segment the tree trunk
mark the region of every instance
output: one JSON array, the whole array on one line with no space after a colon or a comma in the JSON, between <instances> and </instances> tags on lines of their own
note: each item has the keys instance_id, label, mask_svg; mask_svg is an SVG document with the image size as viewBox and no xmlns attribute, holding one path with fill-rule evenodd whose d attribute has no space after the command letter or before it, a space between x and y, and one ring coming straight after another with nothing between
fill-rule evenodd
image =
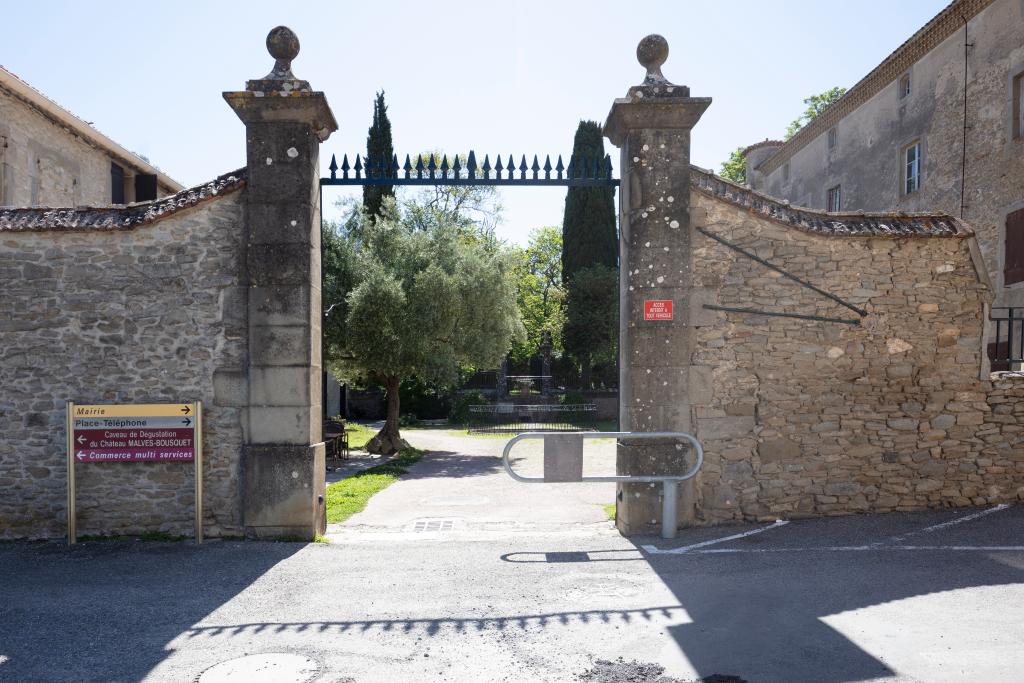
<instances>
[{"instance_id":1,"label":"tree trunk","mask_svg":"<svg viewBox=\"0 0 1024 683\"><path fill-rule=\"evenodd\" d=\"M591 357L589 353L583 355L581 359L581 388L585 390L591 389L592 376Z\"/></svg>"},{"instance_id":2,"label":"tree trunk","mask_svg":"<svg viewBox=\"0 0 1024 683\"><path fill-rule=\"evenodd\" d=\"M390 455L395 453L410 445L402 439L399 432L400 400L399 392L400 388L400 377L393 375L385 377L385 386L387 399L386 418L383 428L366 445L367 452L375 454Z\"/></svg>"}]
</instances>

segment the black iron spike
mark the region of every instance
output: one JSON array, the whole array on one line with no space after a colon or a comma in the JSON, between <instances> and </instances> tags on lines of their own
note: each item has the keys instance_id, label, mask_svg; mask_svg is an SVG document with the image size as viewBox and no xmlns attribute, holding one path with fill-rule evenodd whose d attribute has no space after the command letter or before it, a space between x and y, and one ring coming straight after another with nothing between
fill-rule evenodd
<instances>
[{"instance_id":1,"label":"black iron spike","mask_svg":"<svg viewBox=\"0 0 1024 683\"><path fill-rule=\"evenodd\" d=\"M565 169L562 159L561 155L558 155L557 163L555 168L557 173L557 179L563 179L563 172Z\"/></svg>"},{"instance_id":2,"label":"black iron spike","mask_svg":"<svg viewBox=\"0 0 1024 683\"><path fill-rule=\"evenodd\" d=\"M452 166L453 172L453 177L458 178L462 167L460 162L460 158L457 153L454 158Z\"/></svg>"},{"instance_id":3,"label":"black iron spike","mask_svg":"<svg viewBox=\"0 0 1024 683\"><path fill-rule=\"evenodd\" d=\"M361 178L361 172L363 168L362 159L361 155L356 155L356 161L354 166L355 174L355 178Z\"/></svg>"},{"instance_id":4,"label":"black iron spike","mask_svg":"<svg viewBox=\"0 0 1024 683\"><path fill-rule=\"evenodd\" d=\"M515 163L511 153L508 160L507 168L508 174L508 179L512 179L514 174L515 167Z\"/></svg>"},{"instance_id":5,"label":"black iron spike","mask_svg":"<svg viewBox=\"0 0 1024 683\"><path fill-rule=\"evenodd\" d=\"M335 155L332 153L331 161L329 167L331 180L336 178L336 172L338 168Z\"/></svg>"},{"instance_id":6,"label":"black iron spike","mask_svg":"<svg viewBox=\"0 0 1024 683\"><path fill-rule=\"evenodd\" d=\"M470 150L468 158L466 167L468 172L468 177L471 179L475 179L476 176L477 164L474 151Z\"/></svg>"},{"instance_id":7,"label":"black iron spike","mask_svg":"<svg viewBox=\"0 0 1024 683\"><path fill-rule=\"evenodd\" d=\"M446 154L443 157L441 164L440 169L442 173L440 178L447 178L448 176L449 165Z\"/></svg>"},{"instance_id":8,"label":"black iron spike","mask_svg":"<svg viewBox=\"0 0 1024 683\"><path fill-rule=\"evenodd\" d=\"M423 172L425 168L422 157L422 155L418 155L416 166L415 165L417 175L417 179L422 179Z\"/></svg>"},{"instance_id":9,"label":"black iron spike","mask_svg":"<svg viewBox=\"0 0 1024 683\"><path fill-rule=\"evenodd\" d=\"M490 174L491 168L489 160L489 155L485 154L485 158L483 164L482 169L484 173L484 179L490 179ZM500 164L500 158L499 161Z\"/></svg>"},{"instance_id":10,"label":"black iron spike","mask_svg":"<svg viewBox=\"0 0 1024 683\"><path fill-rule=\"evenodd\" d=\"M546 155L545 165L544 163L543 169L545 173L545 180L550 179L550 174L552 167L550 161L550 156Z\"/></svg>"},{"instance_id":11,"label":"black iron spike","mask_svg":"<svg viewBox=\"0 0 1024 683\"><path fill-rule=\"evenodd\" d=\"M519 169L520 171L520 179L526 179L526 173L529 168L527 164L525 155L523 155L521 161Z\"/></svg>"},{"instance_id":12,"label":"black iron spike","mask_svg":"<svg viewBox=\"0 0 1024 683\"><path fill-rule=\"evenodd\" d=\"M613 170L612 161L609 153L605 158L605 179L611 180L613 176Z\"/></svg>"},{"instance_id":13,"label":"black iron spike","mask_svg":"<svg viewBox=\"0 0 1024 683\"><path fill-rule=\"evenodd\" d=\"M535 154L531 168L533 175L533 179L538 179L538 175L540 168L538 161L538 158Z\"/></svg>"},{"instance_id":14,"label":"black iron spike","mask_svg":"<svg viewBox=\"0 0 1024 683\"><path fill-rule=\"evenodd\" d=\"M434 154L430 153L427 167L429 171L429 178L433 179L434 178L437 167L435 160Z\"/></svg>"},{"instance_id":15,"label":"black iron spike","mask_svg":"<svg viewBox=\"0 0 1024 683\"><path fill-rule=\"evenodd\" d=\"M502 171L505 168L502 164L501 155L498 154L495 168L496 174L496 179L500 180Z\"/></svg>"},{"instance_id":16,"label":"black iron spike","mask_svg":"<svg viewBox=\"0 0 1024 683\"><path fill-rule=\"evenodd\" d=\"M346 179L348 178L348 174L351 167L347 157L346 153L343 157L343 162L341 168L343 172L343 178Z\"/></svg>"},{"instance_id":17,"label":"black iron spike","mask_svg":"<svg viewBox=\"0 0 1024 683\"><path fill-rule=\"evenodd\" d=\"M404 173L404 178L409 179L412 168L410 156L407 154L405 162L403 167Z\"/></svg>"},{"instance_id":18,"label":"black iron spike","mask_svg":"<svg viewBox=\"0 0 1024 683\"><path fill-rule=\"evenodd\" d=\"M571 179L575 179L576 175L576 171L575 158L573 154L571 154L567 168L567 177Z\"/></svg>"},{"instance_id":19,"label":"black iron spike","mask_svg":"<svg viewBox=\"0 0 1024 683\"><path fill-rule=\"evenodd\" d=\"M397 178L400 167L396 153L392 158L391 169L391 175L388 177Z\"/></svg>"}]
</instances>

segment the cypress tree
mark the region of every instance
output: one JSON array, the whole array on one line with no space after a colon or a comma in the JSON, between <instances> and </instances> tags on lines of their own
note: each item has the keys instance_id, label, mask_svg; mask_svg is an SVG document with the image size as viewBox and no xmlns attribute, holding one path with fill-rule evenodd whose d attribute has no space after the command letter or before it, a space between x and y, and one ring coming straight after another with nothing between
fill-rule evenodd
<instances>
[{"instance_id":1,"label":"cypress tree","mask_svg":"<svg viewBox=\"0 0 1024 683\"><path fill-rule=\"evenodd\" d=\"M568 283L579 270L597 265L613 268L617 266L618 245L614 199L614 189L610 187L570 187L567 193L564 210L562 263L564 281ZM603 172L605 154L601 125L593 121L581 121L575 135L573 151L577 175L589 165L591 175L595 164L599 164Z\"/></svg>"},{"instance_id":2,"label":"cypress tree","mask_svg":"<svg viewBox=\"0 0 1024 683\"><path fill-rule=\"evenodd\" d=\"M392 141L391 126L388 116L383 91L380 91L375 98L372 124L368 130L367 143L367 164L379 165L384 158L389 165L394 154ZM363 185L363 206L371 221L379 214L384 197L394 195L394 186ZM385 177L391 177L391 172L387 171Z\"/></svg>"},{"instance_id":3,"label":"cypress tree","mask_svg":"<svg viewBox=\"0 0 1024 683\"><path fill-rule=\"evenodd\" d=\"M562 274L567 299L566 318L563 339L564 350L578 363L583 389L590 389L592 365L597 361L614 359L617 342L617 284L618 244L613 187L572 187L567 192L563 223ZM589 166L589 176L594 174L594 164L601 164L602 171L605 156L601 126L595 121L580 121L575 137L573 151L577 176Z\"/></svg>"}]
</instances>

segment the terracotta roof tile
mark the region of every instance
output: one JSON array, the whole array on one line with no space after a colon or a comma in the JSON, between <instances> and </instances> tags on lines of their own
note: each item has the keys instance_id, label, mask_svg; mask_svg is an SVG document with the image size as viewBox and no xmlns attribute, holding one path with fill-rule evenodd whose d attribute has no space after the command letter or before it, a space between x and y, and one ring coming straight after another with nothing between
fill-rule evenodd
<instances>
[{"instance_id":1,"label":"terracotta roof tile","mask_svg":"<svg viewBox=\"0 0 1024 683\"><path fill-rule=\"evenodd\" d=\"M843 237L872 236L899 237L966 237L974 234L964 223L953 217L943 214L865 213L830 213L792 206L788 203L731 182L703 169L691 166L691 187L704 194L727 202L743 209L756 216L815 234Z\"/></svg>"},{"instance_id":2,"label":"terracotta roof tile","mask_svg":"<svg viewBox=\"0 0 1024 683\"><path fill-rule=\"evenodd\" d=\"M240 169L203 184L183 190L173 195L149 202L120 207L38 208L24 208L0 209L0 232L59 231L71 232L82 231L118 231L127 230L156 221L214 198L239 189L245 185L247 169Z\"/></svg>"}]
</instances>

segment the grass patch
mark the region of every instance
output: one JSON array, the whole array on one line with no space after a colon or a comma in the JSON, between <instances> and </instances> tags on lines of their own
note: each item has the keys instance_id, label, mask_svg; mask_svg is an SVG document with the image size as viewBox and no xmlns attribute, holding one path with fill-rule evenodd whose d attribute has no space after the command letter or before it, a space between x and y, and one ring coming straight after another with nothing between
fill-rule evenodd
<instances>
[{"instance_id":1,"label":"grass patch","mask_svg":"<svg viewBox=\"0 0 1024 683\"><path fill-rule=\"evenodd\" d=\"M348 423L346 427L350 449L363 449L367 443L377 432L366 425L354 423Z\"/></svg>"},{"instance_id":2,"label":"grass patch","mask_svg":"<svg viewBox=\"0 0 1024 683\"><path fill-rule=\"evenodd\" d=\"M313 543L330 544L331 542L329 538L321 534L318 533L314 535Z\"/></svg>"},{"instance_id":3,"label":"grass patch","mask_svg":"<svg viewBox=\"0 0 1024 683\"><path fill-rule=\"evenodd\" d=\"M391 485L403 474L407 472L406 468L416 462L424 455L425 451L410 447L400 451L398 456L386 463L362 471L352 476L327 486L327 523L340 523L364 509L372 496Z\"/></svg>"},{"instance_id":4,"label":"grass patch","mask_svg":"<svg viewBox=\"0 0 1024 683\"><path fill-rule=\"evenodd\" d=\"M616 503L612 503L603 506L603 509L607 516L610 521L615 521L616 517Z\"/></svg>"}]
</instances>

